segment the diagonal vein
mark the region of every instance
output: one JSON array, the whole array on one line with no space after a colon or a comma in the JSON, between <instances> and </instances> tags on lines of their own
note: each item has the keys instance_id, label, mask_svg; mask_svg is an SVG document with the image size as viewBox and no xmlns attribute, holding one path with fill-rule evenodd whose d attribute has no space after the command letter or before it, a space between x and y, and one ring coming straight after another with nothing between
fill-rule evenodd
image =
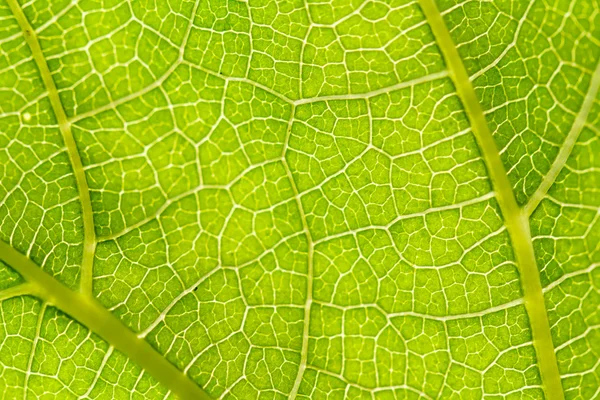
<instances>
[{"instance_id":1,"label":"diagonal vein","mask_svg":"<svg viewBox=\"0 0 600 400\"><path fill-rule=\"evenodd\" d=\"M546 398L550 400L563 400L564 396L554 348L538 270L536 262L527 214L517 203L493 136L488 126L482 109L461 58L434 0L419 0L419 4L424 12L448 67L450 76L470 121L472 129L486 164L511 240L520 274L526 310L531 324L533 339Z\"/></svg>"},{"instance_id":2,"label":"diagonal vein","mask_svg":"<svg viewBox=\"0 0 600 400\"><path fill-rule=\"evenodd\" d=\"M528 202L524 207L527 215L531 215L548 192L548 191L555 181L558 175L564 166L575 145L580 134L584 127L595 100L600 87L600 61L594 72L587 92L579 112L559 152L550 169L543 179L540 185L536 191L530 198Z\"/></svg>"},{"instance_id":3,"label":"diagonal vein","mask_svg":"<svg viewBox=\"0 0 600 400\"><path fill-rule=\"evenodd\" d=\"M12 12L23 32L26 41L32 53L33 58L37 66L44 84L64 142L66 147L77 185L82 210L84 234L82 264L80 282L80 291L86 295L91 296L92 282L92 268L96 242L90 193L82 163L73 135L56 86L51 74L35 32L24 13L17 0L7 0Z\"/></svg>"},{"instance_id":4,"label":"diagonal vein","mask_svg":"<svg viewBox=\"0 0 600 400\"><path fill-rule=\"evenodd\" d=\"M11 298L31 294L35 291L31 284L27 283L23 283L0 291L0 302Z\"/></svg>"},{"instance_id":5,"label":"diagonal vein","mask_svg":"<svg viewBox=\"0 0 600 400\"><path fill-rule=\"evenodd\" d=\"M138 337L118 319L93 298L82 293L73 291L44 271L31 260L4 242L0 241L0 258L25 278L31 288L31 292L49 305L55 306L98 335L139 365L181 399L188 400L209 400L210 398L197 384L172 364L146 341Z\"/></svg>"}]
</instances>

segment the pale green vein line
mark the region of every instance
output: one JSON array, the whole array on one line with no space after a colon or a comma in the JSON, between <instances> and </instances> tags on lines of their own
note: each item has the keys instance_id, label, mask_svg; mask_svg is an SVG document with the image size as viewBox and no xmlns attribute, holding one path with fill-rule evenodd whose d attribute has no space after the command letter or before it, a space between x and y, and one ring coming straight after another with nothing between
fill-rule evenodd
<instances>
[{"instance_id":1,"label":"pale green vein line","mask_svg":"<svg viewBox=\"0 0 600 400\"><path fill-rule=\"evenodd\" d=\"M35 295L48 304L56 307L88 328L131 359L180 398L186 400L209 400L210 398L200 387L153 348L149 343L138 337L118 319L93 298L78 292L73 291L44 271L31 260L4 242L0 241L0 258L23 276L32 287Z\"/></svg>"},{"instance_id":2,"label":"pale green vein line","mask_svg":"<svg viewBox=\"0 0 600 400\"><path fill-rule=\"evenodd\" d=\"M225 81L232 82L240 82L262 90L272 95L289 104L294 104L294 100L280 94L266 86L246 78L232 77L227 77L209 69L185 60L182 52L181 55L168 70L155 81L149 85L137 91L99 107L83 113L74 116L68 121L74 125L81 120L95 116L103 112L117 109L119 106L138 98L161 86L166 80L170 78L174 71L179 67L183 65L199 70L206 74Z\"/></svg>"},{"instance_id":3,"label":"pale green vein line","mask_svg":"<svg viewBox=\"0 0 600 400\"><path fill-rule=\"evenodd\" d=\"M76 181L82 210L84 233L83 251L80 282L80 290L86 295L91 296L92 288L92 273L93 261L96 243L93 215L89 190L81 159L71 130L71 126L66 115L55 84L35 32L26 17L17 0L7 0L12 12L23 32L26 41L32 53L33 58L37 66L47 91L50 102L58 123L59 128L63 138L71 164Z\"/></svg>"},{"instance_id":4,"label":"pale green vein line","mask_svg":"<svg viewBox=\"0 0 600 400\"><path fill-rule=\"evenodd\" d=\"M495 142L487 124L484 114L461 58L434 0L418 0L424 12L449 69L449 73L468 116L475 136L483 156L509 233L519 269L525 304L531 325L533 340L545 393L548 400L563 400L564 396L553 344L531 237L528 216L518 205Z\"/></svg>"},{"instance_id":5,"label":"pale green vein line","mask_svg":"<svg viewBox=\"0 0 600 400\"><path fill-rule=\"evenodd\" d=\"M525 207L526 214L531 215L548 192L565 164L575 145L586 122L595 100L597 94L600 88L600 61L593 74L591 81L580 110L556 158L547 174L544 177L540 185L536 191L531 197Z\"/></svg>"},{"instance_id":6,"label":"pale green vein line","mask_svg":"<svg viewBox=\"0 0 600 400\"><path fill-rule=\"evenodd\" d=\"M290 136L296 108L293 106L287 130L287 134L282 156L282 161L285 168L288 179L292 187L301 218L302 224L308 243L307 295L304 307L304 320L300 363L295 381L289 396L289 400L296 399L308 361L308 350L310 323L310 312L312 304L313 276L314 240L312 238L300 198L300 194L288 164L284 156Z\"/></svg>"},{"instance_id":7,"label":"pale green vein line","mask_svg":"<svg viewBox=\"0 0 600 400\"><path fill-rule=\"evenodd\" d=\"M524 302L522 298L520 298L515 300L479 311L461 314L451 314L446 316L432 315L410 311L402 312L388 313L383 310L376 304L370 306L377 309L389 318L398 317L414 317L444 322L458 320L464 320L472 318L481 318L500 311L506 311L512 308L523 304ZM347 310L353 308L347 307L335 307L341 310ZM328 303L323 305L331 307ZM361 307L365 307L362 304Z\"/></svg>"},{"instance_id":8,"label":"pale green vein line","mask_svg":"<svg viewBox=\"0 0 600 400\"><path fill-rule=\"evenodd\" d=\"M294 105L299 105L323 101L350 100L365 99L394 91L412 87L421 84L438 80L448 76L448 71L440 71L411 80L368 92L356 94L349 94L325 96L301 99L294 101Z\"/></svg>"},{"instance_id":9,"label":"pale green vein line","mask_svg":"<svg viewBox=\"0 0 600 400\"><path fill-rule=\"evenodd\" d=\"M36 352L41 330L45 312L47 307L47 303L43 303L40 308L35 328L35 334L32 343L27 365L25 372L25 378L23 386L24 400L27 400L27 395L29 391L28 384L29 386L29 379L32 374L32 367Z\"/></svg>"},{"instance_id":10,"label":"pale green vein line","mask_svg":"<svg viewBox=\"0 0 600 400\"><path fill-rule=\"evenodd\" d=\"M567 273L561 276L561 277L545 287L543 290L544 293L547 293L559 286L567 280L576 277L583 275L588 275L592 273L596 268L600 268L600 263L594 263L587 268ZM593 281L593 278L590 277L590 281Z\"/></svg>"},{"instance_id":11,"label":"pale green vein line","mask_svg":"<svg viewBox=\"0 0 600 400\"><path fill-rule=\"evenodd\" d=\"M32 285L28 283L23 283L0 291L0 302L11 298L20 296L24 295L33 294L34 291Z\"/></svg>"}]
</instances>

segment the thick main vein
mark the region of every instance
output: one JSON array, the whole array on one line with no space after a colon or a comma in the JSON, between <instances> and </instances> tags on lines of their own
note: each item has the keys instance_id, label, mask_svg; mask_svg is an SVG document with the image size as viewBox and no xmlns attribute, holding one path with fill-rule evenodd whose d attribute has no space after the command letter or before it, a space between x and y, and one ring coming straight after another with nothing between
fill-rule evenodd
<instances>
[{"instance_id":1,"label":"thick main vein","mask_svg":"<svg viewBox=\"0 0 600 400\"><path fill-rule=\"evenodd\" d=\"M28 283L28 291L48 304L54 306L88 328L139 365L178 397L185 400L209 400L210 398L200 387L152 347L148 342L139 338L116 317L94 299L80 292L73 291L44 271L31 260L4 242L0 241L0 258L20 274Z\"/></svg>"},{"instance_id":2,"label":"thick main vein","mask_svg":"<svg viewBox=\"0 0 600 400\"><path fill-rule=\"evenodd\" d=\"M470 121L471 126L486 164L506 226L510 236L520 274L521 285L523 290L525 306L530 322L539 367L546 398L550 400L560 400L564 399L560 376L552 341L549 323L531 237L528 216L517 203L509 180L494 139L488 126L482 109L461 58L434 0L418 0L424 12L448 67L450 75Z\"/></svg>"},{"instance_id":3,"label":"thick main vein","mask_svg":"<svg viewBox=\"0 0 600 400\"><path fill-rule=\"evenodd\" d=\"M68 120L58 92L35 32L24 13L17 0L7 0L12 12L23 32L26 42L30 49L43 81L64 142L77 184L79 198L82 210L84 234L82 263L80 281L80 291L86 295L90 296L92 287L92 268L96 242L90 193L82 163L71 129L71 125Z\"/></svg>"}]
</instances>

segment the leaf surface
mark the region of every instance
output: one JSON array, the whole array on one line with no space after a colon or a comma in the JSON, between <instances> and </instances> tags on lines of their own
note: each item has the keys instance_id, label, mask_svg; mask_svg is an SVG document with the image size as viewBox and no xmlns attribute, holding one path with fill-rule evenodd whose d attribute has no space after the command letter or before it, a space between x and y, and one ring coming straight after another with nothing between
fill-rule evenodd
<instances>
[{"instance_id":1,"label":"leaf surface","mask_svg":"<svg viewBox=\"0 0 600 400\"><path fill-rule=\"evenodd\" d=\"M6 399L217 399L594 399L600 396L600 93L600 7L596 1L434 1L170 0L40 1L0 0L0 391Z\"/></svg>"}]
</instances>

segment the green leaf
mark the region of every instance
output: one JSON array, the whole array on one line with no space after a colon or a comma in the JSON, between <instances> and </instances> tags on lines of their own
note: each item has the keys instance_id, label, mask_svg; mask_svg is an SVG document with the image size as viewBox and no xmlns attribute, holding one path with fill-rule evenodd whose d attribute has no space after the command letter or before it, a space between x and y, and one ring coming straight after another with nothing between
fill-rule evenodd
<instances>
[{"instance_id":1,"label":"green leaf","mask_svg":"<svg viewBox=\"0 0 600 400\"><path fill-rule=\"evenodd\" d=\"M590 0L411 1L399 0L216 0L48 1L0 0L0 391L5 399L532 399L597 399L600 389L600 5Z\"/></svg>"}]
</instances>

